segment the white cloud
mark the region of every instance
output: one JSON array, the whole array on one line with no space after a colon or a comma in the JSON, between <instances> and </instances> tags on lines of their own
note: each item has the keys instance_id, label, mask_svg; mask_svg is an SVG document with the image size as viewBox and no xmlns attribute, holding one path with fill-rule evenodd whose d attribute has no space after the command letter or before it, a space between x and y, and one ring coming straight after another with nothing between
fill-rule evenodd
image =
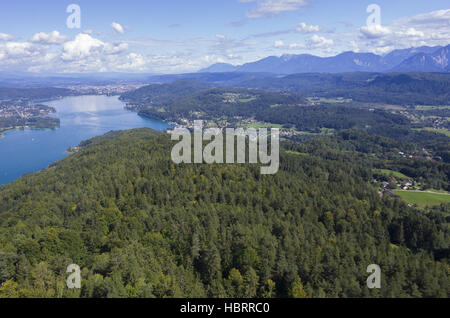
<instances>
[{"instance_id":1,"label":"white cloud","mask_svg":"<svg viewBox=\"0 0 450 318\"><path fill-rule=\"evenodd\" d=\"M66 42L64 45L64 50L62 56L62 60L74 60L86 58L93 54L93 53L98 52L105 46L105 43L88 35L89 34L79 33L73 41Z\"/></svg>"},{"instance_id":2,"label":"white cloud","mask_svg":"<svg viewBox=\"0 0 450 318\"><path fill-rule=\"evenodd\" d=\"M374 48L373 53L377 54L378 55L383 55L387 54L392 51L396 49L395 48L394 46L382 46L380 47Z\"/></svg>"},{"instance_id":3,"label":"white cloud","mask_svg":"<svg viewBox=\"0 0 450 318\"><path fill-rule=\"evenodd\" d=\"M106 43L98 39L94 38L88 34L81 33L76 36L74 40L65 43L63 48L62 59L67 61L84 59L92 56L103 55L114 55L122 53L128 50L129 47L127 43Z\"/></svg>"},{"instance_id":4,"label":"white cloud","mask_svg":"<svg viewBox=\"0 0 450 318\"><path fill-rule=\"evenodd\" d=\"M328 55L332 53L331 48L334 44L334 40L323 37L318 35L314 35L306 39L304 43L285 43L284 41L280 40L275 41L273 48L277 49L288 50L294 50L297 52L302 52L310 54L314 54L322 56L324 54Z\"/></svg>"},{"instance_id":5,"label":"white cloud","mask_svg":"<svg viewBox=\"0 0 450 318\"><path fill-rule=\"evenodd\" d=\"M373 52L379 54L383 54L396 49L411 48L409 47L448 45L450 41L450 9L446 9L420 14L415 16L402 18L395 20L389 25L385 26L363 27L359 30L360 34L358 45L360 50Z\"/></svg>"},{"instance_id":6,"label":"white cloud","mask_svg":"<svg viewBox=\"0 0 450 318\"><path fill-rule=\"evenodd\" d=\"M409 23L418 24L439 24L443 23L447 25L448 27L450 24L450 9L442 9L444 10L439 10L426 13L417 15L410 18L402 19L400 19L396 22L411 24Z\"/></svg>"},{"instance_id":7,"label":"white cloud","mask_svg":"<svg viewBox=\"0 0 450 318\"><path fill-rule=\"evenodd\" d=\"M281 48L285 47L284 41L280 40L276 40L278 41L275 41L274 46L276 48Z\"/></svg>"},{"instance_id":8,"label":"white cloud","mask_svg":"<svg viewBox=\"0 0 450 318\"><path fill-rule=\"evenodd\" d=\"M349 43L350 47L353 52L358 52L356 53L360 52L359 46L358 45L356 41L352 40Z\"/></svg>"},{"instance_id":9,"label":"white cloud","mask_svg":"<svg viewBox=\"0 0 450 318\"><path fill-rule=\"evenodd\" d=\"M40 32L33 35L30 41L34 43L47 44L60 44L64 43L67 39L67 37L63 35L62 35L57 31L53 31L49 33Z\"/></svg>"},{"instance_id":10,"label":"white cloud","mask_svg":"<svg viewBox=\"0 0 450 318\"><path fill-rule=\"evenodd\" d=\"M11 41L0 44L0 70L17 70L33 72L101 72L115 70L123 70L138 71L144 70L144 66L145 60L142 55L135 53L126 54L129 48L128 43L122 42L117 43L105 42L90 35L83 33L79 33L73 40L67 41L61 46L46 45L49 44L56 44L62 40L61 35L53 32L48 34L40 33L33 35L29 42L17 42ZM117 65L124 65L121 69Z\"/></svg>"},{"instance_id":11,"label":"white cloud","mask_svg":"<svg viewBox=\"0 0 450 318\"><path fill-rule=\"evenodd\" d=\"M311 36L306 42L308 47L311 48L327 48L333 45L334 43L335 42L331 39L328 39L324 37L316 35Z\"/></svg>"},{"instance_id":12,"label":"white cloud","mask_svg":"<svg viewBox=\"0 0 450 318\"><path fill-rule=\"evenodd\" d=\"M143 71L147 69L145 67L147 63L145 59L141 54L135 53L129 53L127 56L127 62L122 64L118 66L119 69L129 71Z\"/></svg>"},{"instance_id":13,"label":"white cloud","mask_svg":"<svg viewBox=\"0 0 450 318\"><path fill-rule=\"evenodd\" d=\"M112 44L108 43L104 45L104 50L106 54L119 54L124 52L128 50L129 47L127 43L114 43Z\"/></svg>"},{"instance_id":14,"label":"white cloud","mask_svg":"<svg viewBox=\"0 0 450 318\"><path fill-rule=\"evenodd\" d=\"M261 18L273 16L281 14L287 12L292 11L296 11L308 5L308 0L240 0L238 1L246 3L251 2L256 2L257 4L256 8L253 9L246 14L247 18Z\"/></svg>"},{"instance_id":15,"label":"white cloud","mask_svg":"<svg viewBox=\"0 0 450 318\"><path fill-rule=\"evenodd\" d=\"M204 43L204 45L209 45L209 50L210 50L209 54L212 56L218 55L222 55L225 57L234 55L233 51L237 49L242 49L243 47L252 46L253 42L249 40L238 40L230 38L222 34L216 34L216 40L212 43Z\"/></svg>"},{"instance_id":16,"label":"white cloud","mask_svg":"<svg viewBox=\"0 0 450 318\"><path fill-rule=\"evenodd\" d=\"M0 40L5 41L11 41L15 38L13 36L8 34L2 33L0 33Z\"/></svg>"},{"instance_id":17,"label":"white cloud","mask_svg":"<svg viewBox=\"0 0 450 318\"><path fill-rule=\"evenodd\" d=\"M17 66L17 65L21 66L27 63L39 58L43 53L40 49L27 42L7 42L4 44L0 44L0 65L7 67L13 65Z\"/></svg>"},{"instance_id":18,"label":"white cloud","mask_svg":"<svg viewBox=\"0 0 450 318\"><path fill-rule=\"evenodd\" d=\"M13 58L21 57L25 57L34 55L38 53L38 50L31 45L30 43L26 42L7 42L7 43L0 47L0 50L7 56Z\"/></svg>"},{"instance_id":19,"label":"white cloud","mask_svg":"<svg viewBox=\"0 0 450 318\"><path fill-rule=\"evenodd\" d=\"M409 37L423 37L425 36L424 32L419 31L412 27L410 28L409 28L405 31L400 31L396 33L397 35Z\"/></svg>"},{"instance_id":20,"label":"white cloud","mask_svg":"<svg viewBox=\"0 0 450 318\"><path fill-rule=\"evenodd\" d=\"M381 25L375 24L377 25L365 26L361 27L360 31L363 36L369 39L381 38L391 33L390 29Z\"/></svg>"},{"instance_id":21,"label":"white cloud","mask_svg":"<svg viewBox=\"0 0 450 318\"><path fill-rule=\"evenodd\" d=\"M317 25L307 25L306 23L302 22L298 25L298 26L296 30L300 33L311 33L318 32L320 31L320 27Z\"/></svg>"},{"instance_id":22,"label":"white cloud","mask_svg":"<svg viewBox=\"0 0 450 318\"><path fill-rule=\"evenodd\" d=\"M116 32L120 34L124 34L125 32L124 28L123 27L123 26L116 22L113 22L111 25L111 26Z\"/></svg>"},{"instance_id":23,"label":"white cloud","mask_svg":"<svg viewBox=\"0 0 450 318\"><path fill-rule=\"evenodd\" d=\"M303 49L307 47L304 44L294 43L287 44L283 42L285 41L280 40L276 40L273 46L273 47L277 49L287 49L291 50L296 49Z\"/></svg>"}]
</instances>

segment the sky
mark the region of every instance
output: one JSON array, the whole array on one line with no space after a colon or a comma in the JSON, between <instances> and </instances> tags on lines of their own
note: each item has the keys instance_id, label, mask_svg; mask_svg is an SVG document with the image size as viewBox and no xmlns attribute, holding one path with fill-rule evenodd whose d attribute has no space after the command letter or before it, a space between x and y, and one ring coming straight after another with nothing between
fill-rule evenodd
<instances>
[{"instance_id":1,"label":"sky","mask_svg":"<svg viewBox=\"0 0 450 318\"><path fill-rule=\"evenodd\" d=\"M111 72L173 73L194 72L215 63L227 63L238 65L270 56L280 56L284 54L311 54L321 56L332 56L346 51L367 52L383 55L393 50L426 45L433 46L450 44L450 4L448 0L223 0L57 0L16 0L0 2L0 72L31 72L41 74Z\"/></svg>"}]
</instances>

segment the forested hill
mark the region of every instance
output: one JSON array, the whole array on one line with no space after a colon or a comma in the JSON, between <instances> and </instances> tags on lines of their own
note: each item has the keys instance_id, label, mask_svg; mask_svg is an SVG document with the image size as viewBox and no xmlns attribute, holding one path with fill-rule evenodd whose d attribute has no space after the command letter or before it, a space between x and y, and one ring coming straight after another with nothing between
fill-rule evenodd
<instances>
[{"instance_id":1,"label":"forested hill","mask_svg":"<svg viewBox=\"0 0 450 318\"><path fill-rule=\"evenodd\" d=\"M153 82L166 83L161 85L153 84L122 95L122 99L132 103L167 102L171 102L177 98L188 96L211 87L235 87L296 93L306 97L316 96L321 97L340 97L349 98L357 102L374 103L388 103L398 105L450 105L450 99L449 89L450 83L450 73L377 73L353 72L336 74L320 73L312 73L294 74L283 76L276 76L272 74L218 73L170 75L149 79Z\"/></svg>"},{"instance_id":2,"label":"forested hill","mask_svg":"<svg viewBox=\"0 0 450 318\"><path fill-rule=\"evenodd\" d=\"M161 102L170 102L177 98L210 88L212 86L209 84L196 82L192 81L187 81L181 80L171 84L151 85L145 86L133 91L125 93L121 95L121 99L132 102L151 103L156 101Z\"/></svg>"},{"instance_id":3,"label":"forested hill","mask_svg":"<svg viewBox=\"0 0 450 318\"><path fill-rule=\"evenodd\" d=\"M401 296L450 297L448 251L450 239L440 215L432 212L425 214L397 200L381 199L369 183L372 175L368 167L334 152L321 158L296 150L282 151L280 171L275 176L262 176L257 165L174 165L169 157L172 143L167 135L147 129L114 132L83 143L81 150L39 173L28 175L0 189L0 297L180 297L227 296L242 297L358 297L396 297ZM74 262L82 267L82 288L75 294L66 288L66 267ZM366 285L368 264L380 264L382 271L382 289L370 291Z\"/></svg>"},{"instance_id":4,"label":"forested hill","mask_svg":"<svg viewBox=\"0 0 450 318\"><path fill-rule=\"evenodd\" d=\"M386 74L370 73L312 74L295 74L275 79L271 78L261 78L250 81L240 83L240 86L250 88L284 90L295 92L307 96L322 96L326 97L335 96L340 96L352 99L359 102L380 103L388 103L400 105L414 105L418 104L425 105L432 104L441 105L446 105L450 104L450 96L449 92L450 82L450 73L390 73Z\"/></svg>"}]
</instances>

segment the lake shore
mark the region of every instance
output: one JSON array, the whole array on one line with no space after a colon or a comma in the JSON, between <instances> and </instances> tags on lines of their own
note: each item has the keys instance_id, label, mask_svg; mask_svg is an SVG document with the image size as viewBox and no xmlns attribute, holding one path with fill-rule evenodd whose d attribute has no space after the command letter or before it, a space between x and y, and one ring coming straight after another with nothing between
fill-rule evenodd
<instances>
[{"instance_id":1,"label":"lake shore","mask_svg":"<svg viewBox=\"0 0 450 318\"><path fill-rule=\"evenodd\" d=\"M57 117L59 121L58 129L51 129L54 125L45 125L45 121L38 127L29 125L18 127L0 127L0 132L3 137L0 142L0 153L9 154L6 156L0 156L0 184L7 184L27 173L31 173L47 168L50 164L67 156L83 141L113 131L147 127L164 132L170 125L157 119L145 118L124 108L125 104L118 100L117 96L112 97L101 95L84 95L70 97L46 102L47 106L55 108L56 112L51 118Z\"/></svg>"},{"instance_id":2,"label":"lake shore","mask_svg":"<svg viewBox=\"0 0 450 318\"><path fill-rule=\"evenodd\" d=\"M3 129L5 130L0 130L0 139L5 138L5 136L3 136L9 132L11 132L21 130L48 130L46 129L53 130L54 130L60 127L59 126L43 127L30 126L26 125L28 126L19 126L11 128Z\"/></svg>"}]
</instances>

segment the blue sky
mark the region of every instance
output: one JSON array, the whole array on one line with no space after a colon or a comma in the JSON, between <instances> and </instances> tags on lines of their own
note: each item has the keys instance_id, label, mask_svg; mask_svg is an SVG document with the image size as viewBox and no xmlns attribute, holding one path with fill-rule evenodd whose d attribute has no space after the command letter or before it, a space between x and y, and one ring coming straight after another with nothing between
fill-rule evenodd
<instances>
[{"instance_id":1,"label":"blue sky","mask_svg":"<svg viewBox=\"0 0 450 318\"><path fill-rule=\"evenodd\" d=\"M380 0L376 1L350 0L156 0L145 1L139 0L118 1L94 0L64 1L46 0L34 1L17 0L0 3L0 71L59 72L104 72L109 71L126 72L170 73L194 71L218 62L241 64L272 55L308 53L323 56L328 56L351 50L384 54L394 49L425 45L447 45L450 41L450 5L447 0ZM70 14L65 11L70 4L77 4L81 10L81 27L73 29L67 28L66 21ZM381 24L367 25L367 7L371 4L377 4L380 9Z\"/></svg>"}]
</instances>

